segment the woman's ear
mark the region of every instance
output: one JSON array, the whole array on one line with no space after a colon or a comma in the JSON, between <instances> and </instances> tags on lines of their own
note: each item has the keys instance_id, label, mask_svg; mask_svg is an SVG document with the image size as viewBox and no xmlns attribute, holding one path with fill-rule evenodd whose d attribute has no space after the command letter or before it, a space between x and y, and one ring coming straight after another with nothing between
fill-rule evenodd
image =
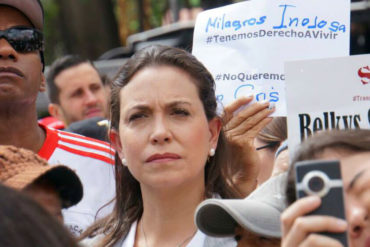
<instances>
[{"instance_id":1,"label":"woman's ear","mask_svg":"<svg viewBox=\"0 0 370 247\"><path fill-rule=\"evenodd\" d=\"M122 144L120 138L118 130L112 129L109 131L109 135L110 141L113 147L117 152L120 158L120 159L124 158L122 152Z\"/></svg>"},{"instance_id":2,"label":"woman's ear","mask_svg":"<svg viewBox=\"0 0 370 247\"><path fill-rule=\"evenodd\" d=\"M209 126L210 138L210 148L216 149L220 133L222 126L222 122L220 118L216 117L214 118L208 122Z\"/></svg>"}]
</instances>

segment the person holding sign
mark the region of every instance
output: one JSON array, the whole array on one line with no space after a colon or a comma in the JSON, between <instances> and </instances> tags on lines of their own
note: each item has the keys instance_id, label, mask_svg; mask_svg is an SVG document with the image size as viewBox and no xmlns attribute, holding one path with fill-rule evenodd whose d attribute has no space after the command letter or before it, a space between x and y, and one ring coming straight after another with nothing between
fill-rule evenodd
<instances>
[{"instance_id":1,"label":"person holding sign","mask_svg":"<svg viewBox=\"0 0 370 247\"><path fill-rule=\"evenodd\" d=\"M272 103L264 102L251 103L254 97L250 96L248 97L240 97L229 105L224 108L224 114L223 118L224 124L224 129L228 142L230 145L235 166L233 166L233 180L244 197L248 195L256 188L257 184L260 184L267 179L266 175L261 176L261 173L267 173L263 170L268 170L270 177L273 165L273 160L266 160L261 153L262 151L257 150L260 145L256 145L256 140L261 132L273 119L269 115L274 112L275 109ZM274 157L274 152L271 151L272 157ZM276 148L277 148L279 143L277 143Z\"/></svg>"},{"instance_id":2,"label":"person holding sign","mask_svg":"<svg viewBox=\"0 0 370 247\"><path fill-rule=\"evenodd\" d=\"M303 143L292 164L298 161L307 160L339 160L340 164L343 183L344 198L346 221L337 218L326 216L308 216L306 215L319 207L322 201L319 196L311 196L300 199L296 201L295 192L293 169L291 169L287 189L287 197L288 201L291 205L284 211L281 218L282 224L282 247L311 246L315 246L336 247L343 246L338 240L319 234L321 232L340 233L348 231L348 246L353 247L366 247L370 246L370 223L369 200L364 197L365 191L369 191L370 183L369 177L370 159L370 130L359 130L336 131L322 132L314 136Z\"/></svg>"}]
</instances>

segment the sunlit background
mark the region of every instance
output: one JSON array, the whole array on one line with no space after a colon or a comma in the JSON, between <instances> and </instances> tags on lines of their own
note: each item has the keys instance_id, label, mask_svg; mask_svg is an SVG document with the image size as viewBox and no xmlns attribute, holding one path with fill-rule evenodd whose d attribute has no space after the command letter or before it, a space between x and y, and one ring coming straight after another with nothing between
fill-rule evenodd
<instances>
[{"instance_id":1,"label":"sunlit background","mask_svg":"<svg viewBox=\"0 0 370 247\"><path fill-rule=\"evenodd\" d=\"M97 59L103 54L109 50L118 47L127 45L127 39L129 35L153 29L172 22L188 20L195 16L200 10L212 8L229 4L241 1L223 0L42 0L45 10L46 59L46 63L49 64L56 58L65 54L76 53L93 60ZM351 54L370 53L370 16L369 1L352 1L352 21Z\"/></svg>"}]
</instances>

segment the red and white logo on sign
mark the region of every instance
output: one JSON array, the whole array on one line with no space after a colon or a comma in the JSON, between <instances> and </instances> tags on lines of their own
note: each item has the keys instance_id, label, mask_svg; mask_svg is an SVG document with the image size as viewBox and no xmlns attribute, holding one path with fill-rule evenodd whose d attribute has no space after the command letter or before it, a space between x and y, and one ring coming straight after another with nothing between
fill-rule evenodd
<instances>
[{"instance_id":1,"label":"red and white logo on sign","mask_svg":"<svg viewBox=\"0 0 370 247\"><path fill-rule=\"evenodd\" d=\"M358 75L361 79L361 82L365 85L370 83L370 66L365 66L367 67L363 67L358 70Z\"/></svg>"}]
</instances>

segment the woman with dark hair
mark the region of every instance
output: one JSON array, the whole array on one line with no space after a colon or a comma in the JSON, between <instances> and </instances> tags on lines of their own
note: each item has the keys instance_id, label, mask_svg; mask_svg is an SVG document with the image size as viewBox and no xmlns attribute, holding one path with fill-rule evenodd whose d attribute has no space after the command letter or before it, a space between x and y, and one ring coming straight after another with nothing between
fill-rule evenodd
<instances>
[{"instance_id":1,"label":"woman with dark hair","mask_svg":"<svg viewBox=\"0 0 370 247\"><path fill-rule=\"evenodd\" d=\"M279 147L287 138L287 123L286 117L275 117L260 131L254 141L255 146L261 162L260 172L257 178L259 184L261 184L271 177L274 167L275 154Z\"/></svg>"},{"instance_id":2,"label":"woman with dark hair","mask_svg":"<svg viewBox=\"0 0 370 247\"><path fill-rule=\"evenodd\" d=\"M364 176L370 170L370 130L347 130L345 131L333 131L323 132L316 134L303 143L292 162L293 166L290 171L287 189L287 198L290 205L282 215L282 247L311 246L320 246L331 247L342 246L337 240L318 234L320 232L341 232L348 231L349 241L349 247L370 247L370 217L368 207L365 200L360 196L365 189L370 190L370 182L365 180L370 178L369 176ZM321 200L318 196L311 196L296 200L295 193L294 172L294 165L296 161L311 160L315 159L328 160L339 160L341 165L346 214L346 221L327 216L307 216L307 214L319 207Z\"/></svg>"},{"instance_id":3,"label":"woman with dark hair","mask_svg":"<svg viewBox=\"0 0 370 247\"><path fill-rule=\"evenodd\" d=\"M197 229L193 219L196 206L206 198L215 197L229 198L238 196L232 181L227 151L220 118L216 113L217 106L214 88L215 84L211 75L203 65L190 54L177 48L158 46L153 46L138 52L122 67L113 83L111 99L111 142L117 151L116 160L116 186L117 190L115 210L112 214L88 230L83 236L99 235L90 240L82 241L89 246L141 246L145 247L162 246L210 246L212 241L226 241L208 238ZM269 114L268 103L259 105L259 110ZM232 241L231 246L236 244Z\"/></svg>"},{"instance_id":4,"label":"woman with dark hair","mask_svg":"<svg viewBox=\"0 0 370 247\"><path fill-rule=\"evenodd\" d=\"M77 247L77 245L69 233L58 220L30 198L22 193L6 187L0 184L0 247L25 247Z\"/></svg>"}]
</instances>

